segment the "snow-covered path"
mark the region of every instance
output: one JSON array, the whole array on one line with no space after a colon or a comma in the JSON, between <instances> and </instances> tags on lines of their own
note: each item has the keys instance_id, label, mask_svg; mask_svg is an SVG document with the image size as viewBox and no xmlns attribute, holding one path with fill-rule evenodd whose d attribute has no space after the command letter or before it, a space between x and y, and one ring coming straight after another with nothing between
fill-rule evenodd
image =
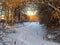
<instances>
[{"instance_id":1,"label":"snow-covered path","mask_svg":"<svg viewBox=\"0 0 60 45\"><path fill-rule=\"evenodd\" d=\"M43 25L39 25L39 23L37 22L33 22L28 25L28 23L26 24L27 26L18 27L22 25L17 24L13 29L16 30L16 33L13 34L13 33L6 36L9 37L10 39L14 39L13 40L12 44L7 44L10 45L14 45L14 41L16 41L16 45L60 45L59 43L48 41L43 39L44 36L46 32L45 27L44 29ZM42 29L42 27L43 27L43 28Z\"/></svg>"}]
</instances>

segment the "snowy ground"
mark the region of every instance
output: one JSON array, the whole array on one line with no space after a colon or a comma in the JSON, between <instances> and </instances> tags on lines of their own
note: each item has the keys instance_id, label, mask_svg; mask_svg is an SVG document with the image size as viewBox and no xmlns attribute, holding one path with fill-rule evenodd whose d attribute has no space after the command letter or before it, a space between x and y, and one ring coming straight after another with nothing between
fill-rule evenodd
<instances>
[{"instance_id":1,"label":"snowy ground","mask_svg":"<svg viewBox=\"0 0 60 45\"><path fill-rule=\"evenodd\" d=\"M16 32L17 33L12 33L8 34L5 38L4 36L3 39L6 45L60 45L59 43L54 42L45 40L44 37L46 34L46 30L44 26L42 25L44 24L40 25L39 24L38 22L34 22L30 23L32 22L26 22L28 23L21 24L17 24L10 30L15 30ZM1 42L0 45L3 45Z\"/></svg>"}]
</instances>

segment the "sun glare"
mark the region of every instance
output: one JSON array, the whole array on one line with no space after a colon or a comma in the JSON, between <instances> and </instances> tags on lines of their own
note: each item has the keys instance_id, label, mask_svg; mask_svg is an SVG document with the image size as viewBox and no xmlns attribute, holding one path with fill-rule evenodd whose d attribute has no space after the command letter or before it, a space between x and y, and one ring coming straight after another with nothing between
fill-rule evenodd
<instances>
[{"instance_id":1,"label":"sun glare","mask_svg":"<svg viewBox=\"0 0 60 45\"><path fill-rule=\"evenodd\" d=\"M37 11L27 11L26 15L27 14L29 16L31 16L36 15Z\"/></svg>"}]
</instances>

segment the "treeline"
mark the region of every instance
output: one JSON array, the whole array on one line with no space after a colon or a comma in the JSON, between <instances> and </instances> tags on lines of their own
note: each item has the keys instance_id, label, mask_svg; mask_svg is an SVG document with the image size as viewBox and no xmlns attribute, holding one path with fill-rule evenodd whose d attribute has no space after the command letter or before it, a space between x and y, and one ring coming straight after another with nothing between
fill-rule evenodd
<instances>
[{"instance_id":1,"label":"treeline","mask_svg":"<svg viewBox=\"0 0 60 45\"><path fill-rule=\"evenodd\" d=\"M60 12L57 11L53 8L48 5L48 2L43 3L45 4L41 4L40 9L40 16L41 22L39 23L42 23L46 25L54 25L52 26L60 25ZM58 9L60 9L59 6L60 8L60 1L58 0L54 0L56 1L50 2L49 3Z\"/></svg>"}]
</instances>

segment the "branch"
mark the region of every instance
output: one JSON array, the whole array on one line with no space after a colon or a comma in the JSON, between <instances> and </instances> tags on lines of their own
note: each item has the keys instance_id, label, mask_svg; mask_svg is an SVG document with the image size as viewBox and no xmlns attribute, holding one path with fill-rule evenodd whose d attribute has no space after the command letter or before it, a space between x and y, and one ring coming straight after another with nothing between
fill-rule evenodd
<instances>
[{"instance_id":1,"label":"branch","mask_svg":"<svg viewBox=\"0 0 60 45\"><path fill-rule=\"evenodd\" d=\"M48 4L49 6L53 8L57 11L60 12L60 10L49 3Z\"/></svg>"}]
</instances>

